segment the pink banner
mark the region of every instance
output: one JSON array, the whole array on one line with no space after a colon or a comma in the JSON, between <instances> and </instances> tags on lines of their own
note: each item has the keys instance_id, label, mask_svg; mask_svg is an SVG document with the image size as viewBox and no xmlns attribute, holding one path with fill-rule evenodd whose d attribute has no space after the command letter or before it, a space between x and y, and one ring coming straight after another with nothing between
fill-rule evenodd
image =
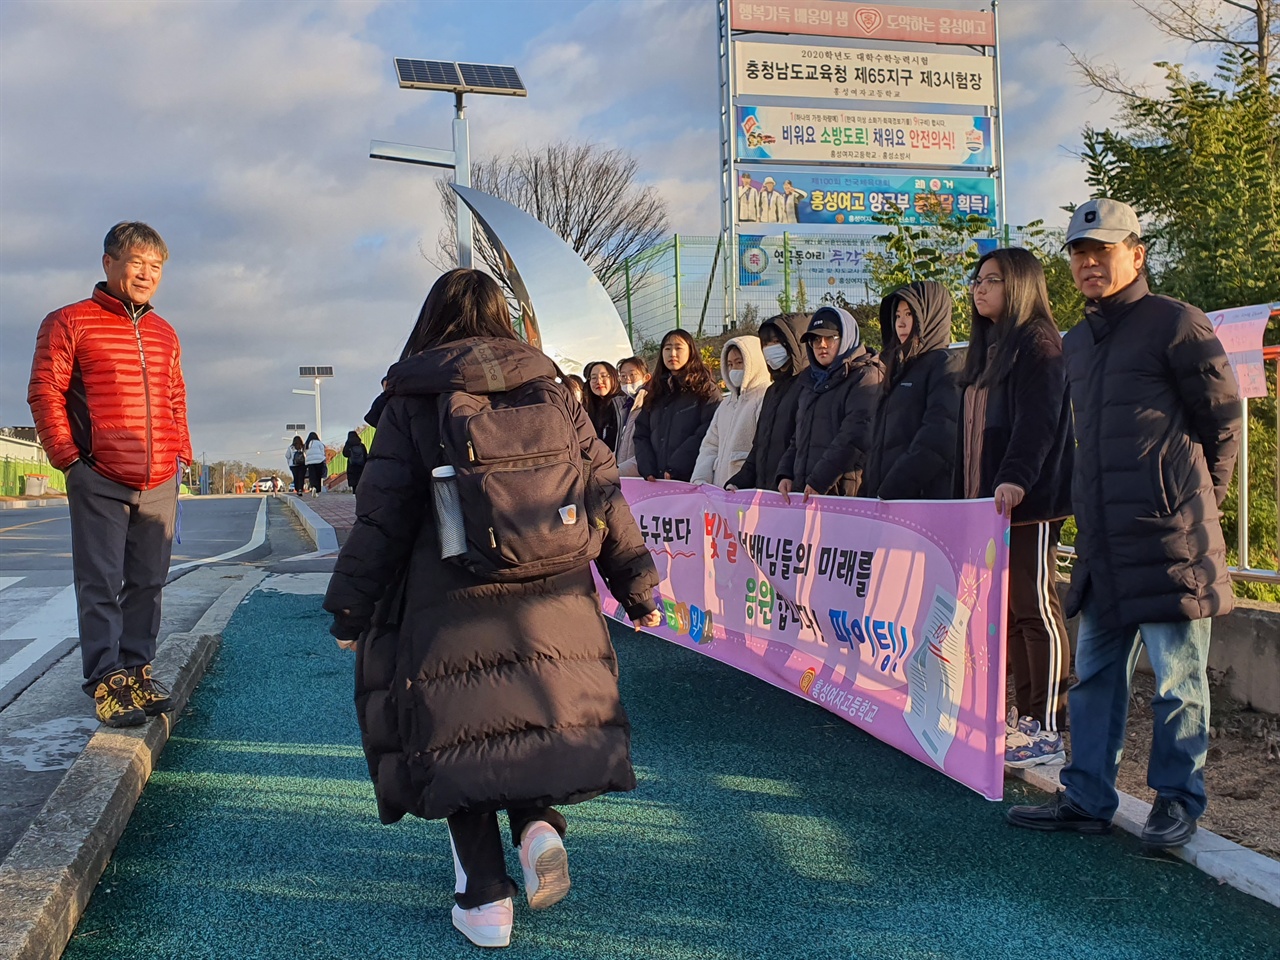
<instances>
[{"instance_id":1,"label":"pink banner","mask_svg":"<svg viewBox=\"0 0 1280 960\"><path fill-rule=\"evenodd\" d=\"M1262 352L1265 331L1271 314L1270 303L1216 311L1208 315L1218 338L1222 344L1237 380L1242 398L1265 398L1268 392L1265 365Z\"/></svg>"},{"instance_id":2,"label":"pink banner","mask_svg":"<svg viewBox=\"0 0 1280 960\"><path fill-rule=\"evenodd\" d=\"M1001 799L1003 785L1007 560L1007 525L991 501L885 501L818 496L805 505L797 494L788 506L779 493L750 490L730 495L717 487L623 479L623 490L660 573L658 593L666 621L650 632L718 660L815 703L991 799ZM602 589L604 613L623 620L618 604Z\"/></svg>"},{"instance_id":3,"label":"pink banner","mask_svg":"<svg viewBox=\"0 0 1280 960\"><path fill-rule=\"evenodd\" d=\"M962 45L994 46L994 18L990 12L897 6L884 4L844 2L840 0L730 0L731 30L742 31Z\"/></svg>"}]
</instances>

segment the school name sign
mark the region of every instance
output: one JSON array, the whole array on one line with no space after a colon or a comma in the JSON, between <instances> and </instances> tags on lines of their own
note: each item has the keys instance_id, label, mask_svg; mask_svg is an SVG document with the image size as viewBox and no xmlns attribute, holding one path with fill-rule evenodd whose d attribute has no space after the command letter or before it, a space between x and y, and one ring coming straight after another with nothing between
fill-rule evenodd
<instances>
[{"instance_id":1,"label":"school name sign","mask_svg":"<svg viewBox=\"0 0 1280 960\"><path fill-rule=\"evenodd\" d=\"M1004 748L1005 623L1008 527L990 501L885 501L824 497L786 504L780 494L764 491L725 492L717 487L623 479L623 490L658 569L663 624L649 632L725 663L819 705L891 745L993 800L1002 797ZM618 604L602 589L604 613L623 620Z\"/></svg>"},{"instance_id":2,"label":"school name sign","mask_svg":"<svg viewBox=\"0 0 1280 960\"><path fill-rule=\"evenodd\" d=\"M733 30L772 33L799 34L832 37L985 46L994 44L994 17L989 11L955 10L863 3L851 3L844 0L730 0L730 25Z\"/></svg>"}]
</instances>

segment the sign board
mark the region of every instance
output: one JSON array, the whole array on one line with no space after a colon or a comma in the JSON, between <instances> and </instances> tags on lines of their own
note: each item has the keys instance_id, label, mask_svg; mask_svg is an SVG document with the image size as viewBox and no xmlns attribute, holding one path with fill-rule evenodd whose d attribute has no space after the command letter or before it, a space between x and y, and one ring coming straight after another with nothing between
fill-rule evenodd
<instances>
[{"instance_id":1,"label":"sign board","mask_svg":"<svg viewBox=\"0 0 1280 960\"><path fill-rule=\"evenodd\" d=\"M988 57L924 52L900 52L827 46L734 41L735 91L738 96L761 96L879 101L901 103L954 104L994 107L993 61Z\"/></svg>"},{"instance_id":2,"label":"sign board","mask_svg":"<svg viewBox=\"0 0 1280 960\"><path fill-rule=\"evenodd\" d=\"M1265 365L1262 352L1264 334L1271 312L1270 303L1216 311L1208 315L1219 340L1222 344L1239 385L1241 398L1264 398L1268 394Z\"/></svg>"},{"instance_id":3,"label":"sign board","mask_svg":"<svg viewBox=\"0 0 1280 960\"><path fill-rule=\"evenodd\" d=\"M864 3L852 3L841 0L730 0L730 25L732 30L848 38L963 45L990 46L994 44L994 17L989 11L955 10Z\"/></svg>"},{"instance_id":4,"label":"sign board","mask_svg":"<svg viewBox=\"0 0 1280 960\"><path fill-rule=\"evenodd\" d=\"M786 237L743 234L739 235L739 286L745 288L772 288L780 291L789 286L793 300L799 295L800 283L804 284L804 296L808 309L815 309L825 294L839 294L852 303L865 300L872 280L868 253L881 248L869 237Z\"/></svg>"},{"instance_id":5,"label":"sign board","mask_svg":"<svg viewBox=\"0 0 1280 960\"><path fill-rule=\"evenodd\" d=\"M993 165L992 118L978 116L837 110L832 108L753 106L735 106L737 159L818 163L929 166L957 166L989 168Z\"/></svg>"}]
</instances>

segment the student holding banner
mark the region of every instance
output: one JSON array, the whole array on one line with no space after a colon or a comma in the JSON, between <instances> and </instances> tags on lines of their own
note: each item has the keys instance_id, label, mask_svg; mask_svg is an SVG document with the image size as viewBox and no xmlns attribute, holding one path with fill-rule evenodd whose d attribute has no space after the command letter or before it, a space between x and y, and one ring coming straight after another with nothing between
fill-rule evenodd
<instances>
[{"instance_id":1,"label":"student holding banner","mask_svg":"<svg viewBox=\"0 0 1280 960\"><path fill-rule=\"evenodd\" d=\"M692 337L685 331L677 329L665 334L660 349L660 368L649 384L645 404L637 419L634 437L638 471L649 482L660 479L688 482L692 475L700 447L721 398L721 394Z\"/></svg>"},{"instance_id":2,"label":"student holding banner","mask_svg":"<svg viewBox=\"0 0 1280 960\"><path fill-rule=\"evenodd\" d=\"M640 477L636 461L634 435L636 422L643 406L651 376L646 361L638 355L622 359L618 364L619 383L624 397L624 417L615 454L620 476L629 477Z\"/></svg>"},{"instance_id":3,"label":"student holding banner","mask_svg":"<svg viewBox=\"0 0 1280 960\"><path fill-rule=\"evenodd\" d=\"M804 336L810 362L809 370L801 378L802 391L799 398L795 433L778 467L778 488L789 504L792 490L802 490L806 501L812 495L858 496L871 439L873 418L882 393L883 367L875 352L863 344L855 317L841 308L825 306L816 311Z\"/></svg>"},{"instance_id":4,"label":"student holding banner","mask_svg":"<svg viewBox=\"0 0 1280 960\"><path fill-rule=\"evenodd\" d=\"M801 385L801 377L808 369L808 353L801 339L809 327L810 315L801 313L777 315L762 323L758 332L764 360L769 369L772 381L764 396L750 453L738 471L724 486L730 493L740 489L774 489L777 482L777 468L793 437Z\"/></svg>"},{"instance_id":5,"label":"student holding banner","mask_svg":"<svg viewBox=\"0 0 1280 960\"><path fill-rule=\"evenodd\" d=\"M950 342L953 302L946 285L933 281L911 283L882 300L880 312L886 370L885 392L877 414L862 496L886 499L949 499L952 489L960 395L958 378L963 359L959 352L946 349Z\"/></svg>"},{"instance_id":6,"label":"student holding banner","mask_svg":"<svg viewBox=\"0 0 1280 960\"><path fill-rule=\"evenodd\" d=\"M722 348L721 367L731 392L717 407L701 446L691 480L695 484L711 483L721 487L739 470L749 454L762 404L769 382L768 372L758 337L748 335L730 339Z\"/></svg>"},{"instance_id":7,"label":"student holding banner","mask_svg":"<svg viewBox=\"0 0 1280 960\"><path fill-rule=\"evenodd\" d=\"M1020 767L1065 762L1062 734L1071 651L1056 585L1056 555L1062 523L1071 513L1071 475L1075 442L1061 339L1051 312L1043 266L1028 250L1002 247L980 258L971 286L972 331L962 381L965 385L956 472L956 496L968 499L994 497L997 510L1010 518L1007 654L1014 675L1016 713L1011 709L1006 739L1006 763Z\"/></svg>"}]
</instances>

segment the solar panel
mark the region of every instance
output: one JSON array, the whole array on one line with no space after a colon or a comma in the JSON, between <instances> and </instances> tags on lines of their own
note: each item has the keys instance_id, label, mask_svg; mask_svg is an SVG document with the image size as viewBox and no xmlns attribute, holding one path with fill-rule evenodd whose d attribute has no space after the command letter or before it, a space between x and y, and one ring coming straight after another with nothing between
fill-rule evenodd
<instances>
[{"instance_id":1,"label":"solar panel","mask_svg":"<svg viewBox=\"0 0 1280 960\"><path fill-rule=\"evenodd\" d=\"M452 62L414 59L396 58L395 61L400 87L453 90L463 85L457 65Z\"/></svg>"},{"instance_id":2,"label":"solar panel","mask_svg":"<svg viewBox=\"0 0 1280 960\"><path fill-rule=\"evenodd\" d=\"M527 92L516 70L509 66L466 63L458 63L457 67L467 88L476 92L525 96Z\"/></svg>"},{"instance_id":3,"label":"solar panel","mask_svg":"<svg viewBox=\"0 0 1280 960\"><path fill-rule=\"evenodd\" d=\"M333 366L300 366L299 371L299 376L305 378L330 377L334 377Z\"/></svg>"}]
</instances>

